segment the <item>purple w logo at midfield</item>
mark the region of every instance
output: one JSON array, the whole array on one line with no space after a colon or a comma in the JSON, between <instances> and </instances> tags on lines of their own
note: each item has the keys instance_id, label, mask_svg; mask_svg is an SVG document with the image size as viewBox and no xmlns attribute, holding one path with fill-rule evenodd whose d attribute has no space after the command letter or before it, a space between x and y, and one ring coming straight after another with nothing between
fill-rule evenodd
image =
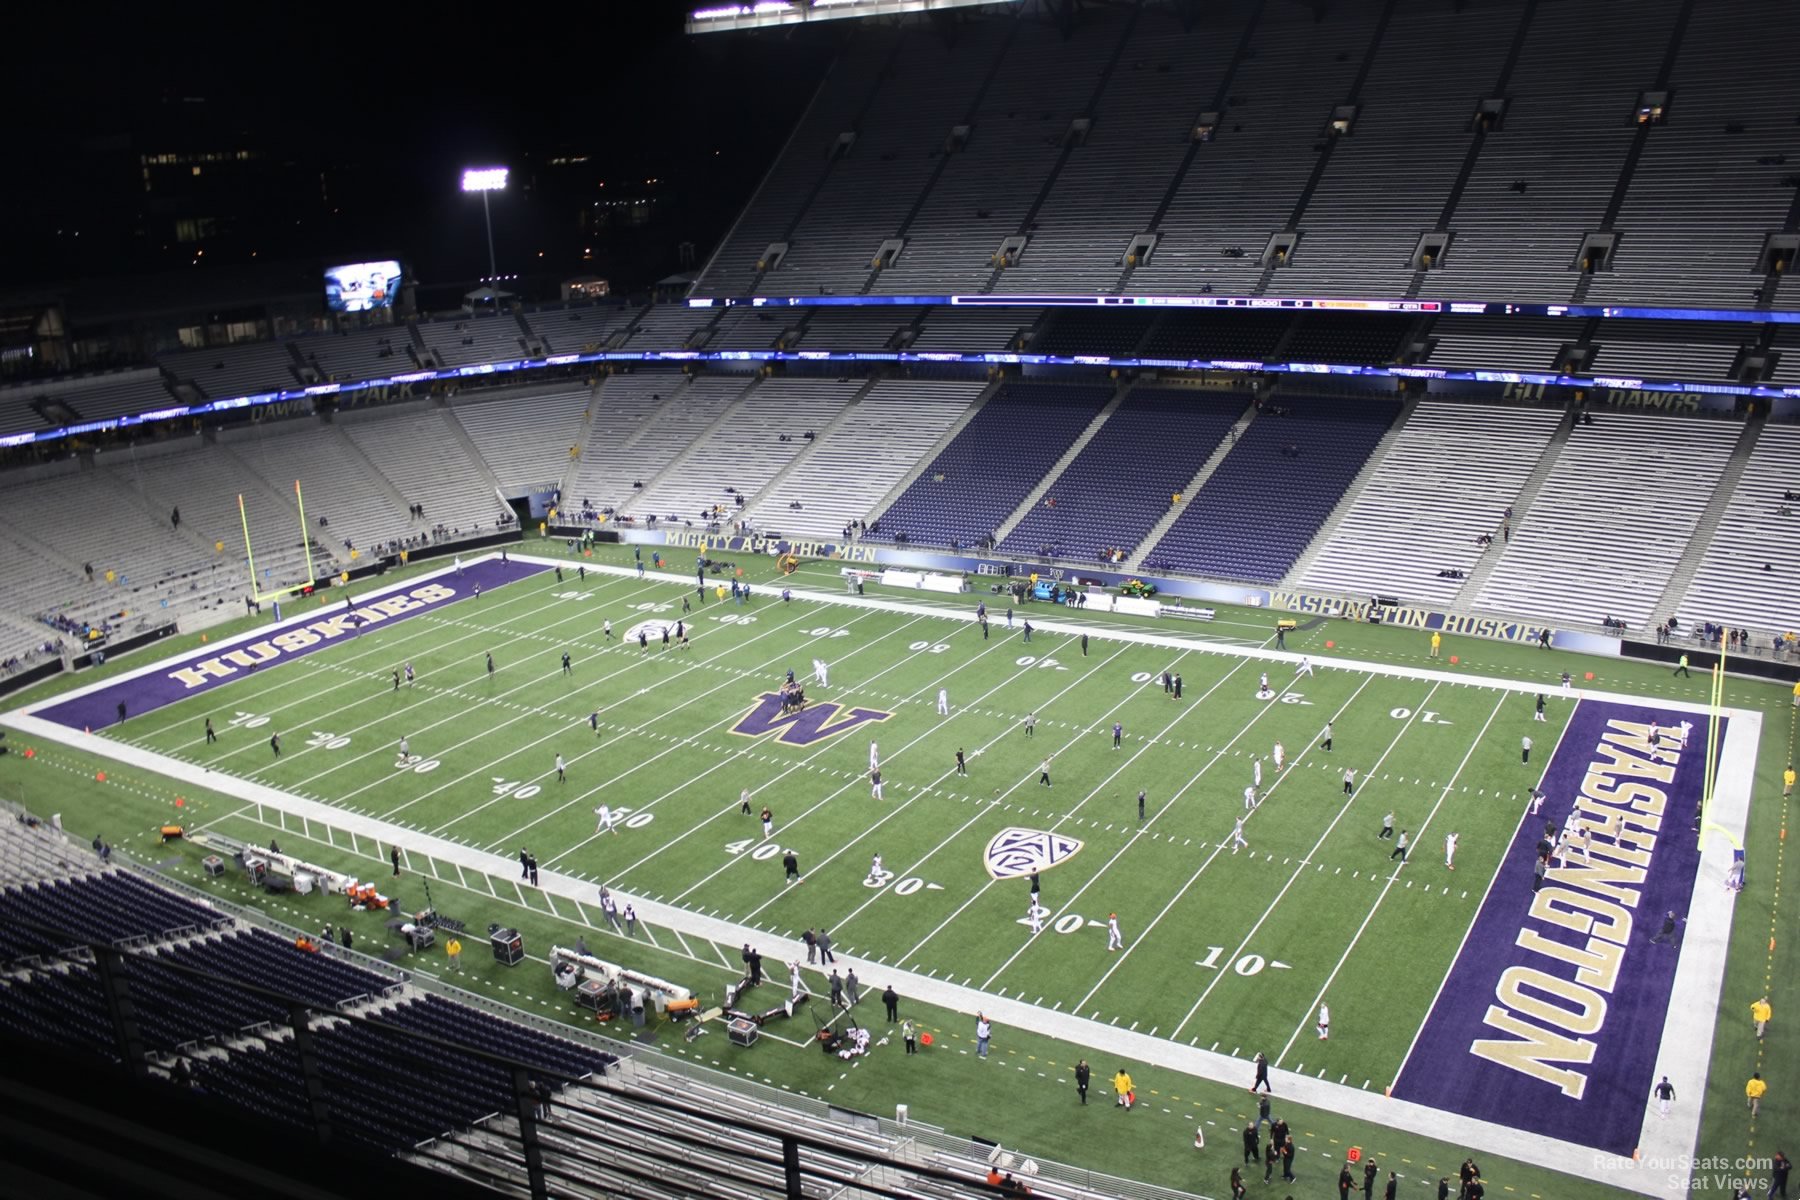
<instances>
[{"instance_id":1,"label":"purple w logo at midfield","mask_svg":"<svg viewBox=\"0 0 1800 1200\"><path fill-rule=\"evenodd\" d=\"M777 693L765 693L760 698L757 706L734 725L731 731L742 736L759 737L779 731L778 741L797 746L807 746L854 729L866 723L886 721L894 714L884 711L861 708L842 709L840 705L827 702L810 704L802 711L785 714L781 713L781 696Z\"/></svg>"}]
</instances>

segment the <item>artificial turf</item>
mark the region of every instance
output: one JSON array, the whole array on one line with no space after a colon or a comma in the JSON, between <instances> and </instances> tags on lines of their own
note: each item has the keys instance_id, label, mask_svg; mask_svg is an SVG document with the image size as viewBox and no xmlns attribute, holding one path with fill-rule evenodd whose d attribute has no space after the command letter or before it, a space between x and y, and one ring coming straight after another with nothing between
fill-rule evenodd
<instances>
[{"instance_id":1,"label":"artificial turf","mask_svg":"<svg viewBox=\"0 0 1800 1200\"><path fill-rule=\"evenodd\" d=\"M1519 764L1518 737L1529 730L1546 758L1568 709L1552 690L1549 724L1532 722L1530 697L1469 683L1440 684L1334 668L1335 657L1426 665L1423 634L1330 622L1289 636L1288 648L1316 656L1313 677L1268 665L1277 700L1256 699L1260 661L1117 642L1103 632L1144 625L1098 617L1086 655L1073 637L1009 632L997 603L990 637L966 621L778 600L767 586L749 606L711 604L683 616L681 585L571 572L562 583L544 574L130 720L108 735L393 822L504 854L528 845L545 866L782 934L830 926L842 951L1235 1054L1264 1049L1279 1065L1378 1090L1391 1080L1474 913L1538 771ZM1181 1076L1155 1087L1151 1119L1083 1138L1064 1076L1078 1050L1024 1033L1001 1040L1013 1072L1002 1085L976 1073L964 1050L966 1014L928 1013L941 1038L923 1088L876 1057L846 1072L832 1059L773 1043L745 1053L705 1039L690 1051L747 1074L877 1111L908 1102L916 1118L1002 1139L1051 1157L1203 1191L1215 1188L1195 1163L1231 1162L1244 1094ZM16 784L69 801L71 829L150 829L172 802L154 778L93 784L81 755L51 750L7 764ZM805 746L730 731L791 669L805 680L815 656L831 663L831 687L809 687L809 699L893 714ZM1611 690L1704 699L1704 680L1686 686L1654 668L1453 638L1465 671L1552 682L1563 669L1595 670ZM1349 1143L1401 1160L1410 1184L1453 1173L1462 1152L1311 1112L1295 1122L1321 1187ZM1784 689L1733 680L1726 702L1778 714L1765 736L1750 838L1752 879L1772 878L1784 817L1776 786L1789 720ZM1047 932L1031 937L1023 878L993 880L982 859L991 838L1014 826L1080 839L1081 850L1042 873ZM1713 1076L1702 1148L1744 1146L1736 1066ZM620 958L709 992L735 974L724 965L635 945ZM1484 1162L1489 1178L1524 1195L1606 1195L1518 1164ZM1777 962L1741 911L1726 1002ZM537 1007L558 1005L548 980L481 964L472 984ZM743 788L776 812L776 842L797 852L807 883L791 887L738 798ZM691 650L605 641L603 618L621 635L640 619L691 621ZM227 799L191 795L189 812L231 835L258 842L269 832ZM1225 609L1204 636L1260 645L1272 632L1267 614ZM1257 756L1263 758L1263 802L1245 823L1248 850L1225 849ZM505 921L548 940L563 917L503 900ZM1388 810L1418 847L1396 886L1392 843L1375 837ZM440 877L472 923L496 898ZM1327 978L1335 1037L1317 1044L1309 1023ZM1720 1024L1718 1053L1743 1058L1751 1040L1729 1019ZM886 798L870 798L869 740L880 741ZM1214 1151L1195 1159L1193 1118L1217 1121ZM1104 918L1118 912L1127 941L1123 954L1105 950ZM618 837L595 833L594 805L624 816ZM1455 875L1441 869L1442 834L1461 834ZM1158 676L1168 666L1183 674L1183 699L1166 696ZM389 672L410 660L417 682L394 690ZM1278 774L1267 756L1280 739L1291 766ZM1357 795L1345 803L1343 767L1356 769ZM1043 757L1054 752L1051 788L1037 782ZM210 714L222 738L208 747L200 723ZM279 761L265 744L272 729L285 732ZM951 716L935 713L937 688L948 688ZM1331 752L1318 741L1326 717L1335 719ZM418 762L396 767L400 735ZM875 852L889 874L865 885ZM568 761L567 783L555 781L554 755ZM319 862L351 851L324 844ZM953 773L959 747L971 773Z\"/></svg>"}]
</instances>

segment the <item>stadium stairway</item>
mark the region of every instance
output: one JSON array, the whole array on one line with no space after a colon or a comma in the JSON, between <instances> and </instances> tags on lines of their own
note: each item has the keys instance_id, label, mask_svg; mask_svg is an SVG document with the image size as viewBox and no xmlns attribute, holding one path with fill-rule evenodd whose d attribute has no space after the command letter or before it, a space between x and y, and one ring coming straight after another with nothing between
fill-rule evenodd
<instances>
[{"instance_id":1,"label":"stadium stairway","mask_svg":"<svg viewBox=\"0 0 1800 1200\"><path fill-rule=\"evenodd\" d=\"M1244 413L1200 468L1182 493L1185 502L1193 497L1217 469L1256 416L1255 406L1247 406ZM1184 510L1183 505L1171 505L1167 513L1153 526L1126 561L1123 568L1128 572L1135 572L1141 569L1145 558L1149 552L1162 538Z\"/></svg>"},{"instance_id":2,"label":"stadium stairway","mask_svg":"<svg viewBox=\"0 0 1800 1200\"><path fill-rule=\"evenodd\" d=\"M781 497L780 489L797 467L854 418L859 405L880 380L880 375L871 375L830 422L816 432L816 438L790 459L762 488L748 498L744 511L744 518L760 525L758 508L765 503L773 503Z\"/></svg>"},{"instance_id":3,"label":"stadium stairway","mask_svg":"<svg viewBox=\"0 0 1800 1200\"><path fill-rule=\"evenodd\" d=\"M1321 526L1313 540L1296 561L1282 582L1283 587L1296 587L1322 551L1336 535L1336 531L1380 469L1422 399L1421 395L1415 394L1408 397L1399 415L1384 435L1354 481L1331 514Z\"/></svg>"},{"instance_id":4,"label":"stadium stairway","mask_svg":"<svg viewBox=\"0 0 1800 1200\"><path fill-rule=\"evenodd\" d=\"M569 496L584 454L595 429L595 420L599 397L600 383L590 385L588 402L573 444L580 452L570 455L558 484L558 495Z\"/></svg>"},{"instance_id":5,"label":"stadium stairway","mask_svg":"<svg viewBox=\"0 0 1800 1200\"><path fill-rule=\"evenodd\" d=\"M1003 377L996 377L968 407L966 411L944 431L938 440L929 447L887 493L868 509L865 517L879 517L912 485L997 393L1005 381Z\"/></svg>"},{"instance_id":6,"label":"stadium stairway","mask_svg":"<svg viewBox=\"0 0 1800 1200\"><path fill-rule=\"evenodd\" d=\"M128 505L137 508L153 521L167 523L168 513L159 506L152 503L146 494L112 470L90 469L83 474L87 485L99 493L93 500L99 507ZM214 552L211 544L190 525L170 529L168 536L188 549L197 561L204 562L210 560Z\"/></svg>"},{"instance_id":7,"label":"stadium stairway","mask_svg":"<svg viewBox=\"0 0 1800 1200\"><path fill-rule=\"evenodd\" d=\"M1517 496L1513 505L1515 522L1526 519L1537 496L1570 438L1573 426L1569 420L1561 422L1535 467ZM1505 543L1489 547L1454 598L1451 608L1467 611L1479 595L1504 555Z\"/></svg>"},{"instance_id":8,"label":"stadium stairway","mask_svg":"<svg viewBox=\"0 0 1800 1200\"><path fill-rule=\"evenodd\" d=\"M572 461L564 481L564 495L572 505L580 499L577 489L582 486L583 471L596 470L605 457L602 453L603 444L618 436L607 424L612 414L608 407L607 387L603 381L595 393L579 457ZM691 376L671 374L668 381L672 384L659 403L642 410L632 431L614 445L603 447L622 459L666 416L680 408L691 385ZM620 508L632 493L628 490L615 502L603 497L601 503L616 503Z\"/></svg>"},{"instance_id":9,"label":"stadium stairway","mask_svg":"<svg viewBox=\"0 0 1800 1200\"><path fill-rule=\"evenodd\" d=\"M507 507L499 480L481 453L452 407L444 406L438 409L439 416L452 437L461 445L469 460L479 474L482 485L492 491L497 501L503 509Z\"/></svg>"},{"instance_id":10,"label":"stadium stairway","mask_svg":"<svg viewBox=\"0 0 1800 1200\"><path fill-rule=\"evenodd\" d=\"M1222 112L1226 110L1239 69L1254 56L1253 40L1260 29L1267 5L1258 2L1245 24L1233 55L1221 75L1210 104L1198 111ZM1211 139L1190 138L1185 154L1169 181L1154 211L1144 226L1145 231L1160 234L1163 221L1179 195L1200 151ZM1113 294L1125 294L1132 275L1142 263L1128 261L1122 265L1120 275L1109 290Z\"/></svg>"},{"instance_id":11,"label":"stadium stairway","mask_svg":"<svg viewBox=\"0 0 1800 1200\"><path fill-rule=\"evenodd\" d=\"M620 512L636 515L657 515L655 504L657 490L664 481L679 478L687 462L718 433L735 422L745 402L762 380L761 375L754 375L712 422L690 439L689 444L660 471L644 481L644 487L618 506ZM646 428L653 426L655 421L645 421Z\"/></svg>"},{"instance_id":12,"label":"stadium stairway","mask_svg":"<svg viewBox=\"0 0 1800 1200\"><path fill-rule=\"evenodd\" d=\"M1096 79L1085 104L1079 111L1090 117L1098 110L1107 94L1107 87L1132 39L1142 8L1134 5L1121 25L1111 54ZM1046 174L1037 193L1016 227L1015 235L1029 238L1038 225L1038 218L1075 150L1083 142L1065 135L1060 153ZM993 294L1005 272L1005 267L997 263L979 292ZM1102 417L1116 405L1119 397L1115 397L1113 404L1103 411ZM1004 533L996 534L996 542L1004 537ZM1066 463L1056 466L1057 474ZM1091 429L1080 442L1091 436Z\"/></svg>"},{"instance_id":13,"label":"stadium stairway","mask_svg":"<svg viewBox=\"0 0 1800 1200\"><path fill-rule=\"evenodd\" d=\"M993 537L996 544L1004 540L1023 519L1042 499L1123 402L1133 385L1126 383L1116 388L1112 397L1039 482L994 532Z\"/></svg>"},{"instance_id":14,"label":"stadium stairway","mask_svg":"<svg viewBox=\"0 0 1800 1200\"><path fill-rule=\"evenodd\" d=\"M1764 426L1764 418L1754 415L1745 425L1714 491L1667 585L1652 612L1656 614L1675 614L1679 609L1721 522L1729 509Z\"/></svg>"}]
</instances>

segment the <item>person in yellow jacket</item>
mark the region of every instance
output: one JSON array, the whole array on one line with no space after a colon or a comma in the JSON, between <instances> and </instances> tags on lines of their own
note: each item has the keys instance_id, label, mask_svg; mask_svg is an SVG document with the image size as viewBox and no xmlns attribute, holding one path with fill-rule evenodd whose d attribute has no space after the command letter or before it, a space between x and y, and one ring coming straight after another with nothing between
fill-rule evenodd
<instances>
[{"instance_id":1,"label":"person in yellow jacket","mask_svg":"<svg viewBox=\"0 0 1800 1200\"><path fill-rule=\"evenodd\" d=\"M1756 1036L1760 1039L1764 1037L1767 1024L1772 1017L1772 1010L1768 997L1764 996L1753 1003L1751 1007Z\"/></svg>"},{"instance_id":2,"label":"person in yellow jacket","mask_svg":"<svg viewBox=\"0 0 1800 1200\"><path fill-rule=\"evenodd\" d=\"M1746 1085L1745 1091L1748 1106L1754 1119L1759 1113L1760 1101L1766 1093L1767 1085L1759 1073L1754 1073Z\"/></svg>"},{"instance_id":3,"label":"person in yellow jacket","mask_svg":"<svg viewBox=\"0 0 1800 1200\"><path fill-rule=\"evenodd\" d=\"M1796 781L1796 773L1794 767L1790 764L1783 772L1783 797L1791 797Z\"/></svg>"},{"instance_id":4,"label":"person in yellow jacket","mask_svg":"<svg viewBox=\"0 0 1800 1200\"><path fill-rule=\"evenodd\" d=\"M459 939L453 936L447 942L445 947L450 969L461 971L461 959L462 945Z\"/></svg>"},{"instance_id":5,"label":"person in yellow jacket","mask_svg":"<svg viewBox=\"0 0 1800 1200\"><path fill-rule=\"evenodd\" d=\"M1129 1111L1135 1102L1133 1084L1130 1076L1124 1068L1120 1068L1114 1078L1113 1082L1116 1098L1116 1104L1125 1108Z\"/></svg>"},{"instance_id":6,"label":"person in yellow jacket","mask_svg":"<svg viewBox=\"0 0 1800 1200\"><path fill-rule=\"evenodd\" d=\"M1440 657L1441 639L1441 634L1435 631L1431 634L1430 641L1430 653L1429 657L1435 659Z\"/></svg>"}]
</instances>

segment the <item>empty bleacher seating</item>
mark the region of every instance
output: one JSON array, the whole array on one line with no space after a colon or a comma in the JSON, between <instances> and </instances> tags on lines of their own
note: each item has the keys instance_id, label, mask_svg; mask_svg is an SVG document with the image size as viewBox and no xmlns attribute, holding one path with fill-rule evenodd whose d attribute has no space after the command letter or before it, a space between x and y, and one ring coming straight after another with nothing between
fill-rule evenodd
<instances>
[{"instance_id":1,"label":"empty bleacher seating","mask_svg":"<svg viewBox=\"0 0 1800 1200\"><path fill-rule=\"evenodd\" d=\"M711 374L696 377L657 411L653 420L645 422L627 444L608 444L599 464L583 460L582 468L597 465L614 467L618 473L604 503L618 503L622 511L628 508L634 515L663 517L668 515L642 506L642 493L632 485L641 481L647 488L654 478L690 448L755 381L751 375ZM577 495L588 494L578 486Z\"/></svg>"},{"instance_id":2,"label":"empty bleacher seating","mask_svg":"<svg viewBox=\"0 0 1800 1200\"><path fill-rule=\"evenodd\" d=\"M1044 495L1001 542L1002 551L1029 556L1040 555L1090 563L1099 561L1103 551L1117 550L1127 557L1168 509L1173 494L1182 491L1249 405L1248 395L1193 389L1155 389L1140 387L1132 390Z\"/></svg>"},{"instance_id":3,"label":"empty bleacher seating","mask_svg":"<svg viewBox=\"0 0 1800 1200\"><path fill-rule=\"evenodd\" d=\"M1711 496L1744 426L1730 421L1606 412L1575 428L1529 508L1515 516L1509 542L1495 547L1503 554L1474 601L1482 609L1567 623L1594 624L1609 616L1638 628L1645 627Z\"/></svg>"},{"instance_id":4,"label":"empty bleacher seating","mask_svg":"<svg viewBox=\"0 0 1800 1200\"><path fill-rule=\"evenodd\" d=\"M1787 73L1770 75L1744 70L1743 41L1746 29L1771 34L1791 28L1795 10L1783 0L1738 0L1730 5L1696 4L1684 29L1671 76L1680 99L1648 137L1615 223L1624 234L1615 252L1616 271L1594 277L1589 303L1743 308L1757 305L1762 278L1752 272L1767 233L1786 227L1792 199L1791 160L1800 162L1800 124L1772 116L1800 111L1800 80ZM1778 291L1775 307L1794 308L1791 288Z\"/></svg>"},{"instance_id":5,"label":"empty bleacher seating","mask_svg":"<svg viewBox=\"0 0 1800 1200\"><path fill-rule=\"evenodd\" d=\"M919 335L909 348L921 352L997 352L1019 349L1018 339L1033 327L1038 315L1035 311L1012 308L994 309L975 308L968 309L939 306L926 311Z\"/></svg>"},{"instance_id":6,"label":"empty bleacher seating","mask_svg":"<svg viewBox=\"0 0 1800 1200\"><path fill-rule=\"evenodd\" d=\"M300 1052L290 1029L297 1004L313 1010L306 1019L319 1073L328 1089L375 1103L382 1119L345 1122L341 1133L382 1151L400 1151L500 1111L516 1110L510 1063L561 1079L583 1080L605 1073L615 1058L576 1041L445 998L404 989L397 975L326 953L305 951L282 934L245 927L228 914L89 856L75 863L59 831L26 824L10 812L0 835L0 863L7 878L27 877L0 890L0 1032L107 1059L118 1059L122 1039L90 944L119 946L123 993L131 1002L137 1038L159 1072L182 1063L206 1094L272 1119L311 1129L318 1117L304 1101Z\"/></svg>"},{"instance_id":7,"label":"empty bleacher seating","mask_svg":"<svg viewBox=\"0 0 1800 1200\"><path fill-rule=\"evenodd\" d=\"M0 386L0 435L46 430L72 424L162 410L176 403L160 370L152 367Z\"/></svg>"},{"instance_id":8,"label":"empty bleacher seating","mask_svg":"<svg viewBox=\"0 0 1800 1200\"><path fill-rule=\"evenodd\" d=\"M1363 595L1395 595L1408 604L1447 604L1453 601L1485 551L1475 538L1488 533L1498 543L1485 553L1499 554L1504 512L1532 472L1564 415L1560 410L1427 400L1414 409L1375 471L1297 584L1303 589Z\"/></svg>"},{"instance_id":9,"label":"empty bleacher seating","mask_svg":"<svg viewBox=\"0 0 1800 1200\"><path fill-rule=\"evenodd\" d=\"M935 546L972 546L991 535L1081 434L1112 395L1111 386L1006 383L879 517L879 537Z\"/></svg>"},{"instance_id":10,"label":"empty bleacher seating","mask_svg":"<svg viewBox=\"0 0 1800 1200\"><path fill-rule=\"evenodd\" d=\"M488 476L481 464L471 458L444 410L416 407L401 411L378 410L365 420L340 420L339 426L407 503L424 505L423 527L448 527L456 535L492 531L504 510L493 486L484 486Z\"/></svg>"},{"instance_id":11,"label":"empty bleacher seating","mask_svg":"<svg viewBox=\"0 0 1800 1200\"><path fill-rule=\"evenodd\" d=\"M525 357L524 330L511 312L489 313L419 323L417 327L427 346L434 351L443 366L458 366L518 360Z\"/></svg>"},{"instance_id":12,"label":"empty bleacher seating","mask_svg":"<svg viewBox=\"0 0 1800 1200\"><path fill-rule=\"evenodd\" d=\"M233 443L234 452L260 475L271 480L283 479L299 479L308 502L308 516L316 535L346 561L354 547L366 551L387 540L415 533L421 525L408 516L390 484L379 477L338 426L307 423L297 428L258 431ZM317 526L322 516L327 526Z\"/></svg>"},{"instance_id":13,"label":"empty bleacher seating","mask_svg":"<svg viewBox=\"0 0 1800 1200\"><path fill-rule=\"evenodd\" d=\"M295 364L284 341L241 342L230 346L161 355L158 360L166 373L178 383L193 383L207 400L216 400L299 388L300 382L293 369Z\"/></svg>"},{"instance_id":14,"label":"empty bleacher seating","mask_svg":"<svg viewBox=\"0 0 1800 1200\"><path fill-rule=\"evenodd\" d=\"M564 507L572 511L597 510L618 506L634 494L633 483L648 479L629 452L630 443L688 387L688 377L676 371L645 371L607 376L594 398L590 432L565 486Z\"/></svg>"},{"instance_id":15,"label":"empty bleacher seating","mask_svg":"<svg viewBox=\"0 0 1800 1200\"><path fill-rule=\"evenodd\" d=\"M1800 593L1800 574L1791 551L1800 535L1800 501L1787 498L1800 495L1800 425L1772 424L1764 426L1675 614L1689 630L1709 622L1750 630L1758 647L1767 647L1770 635L1800 630L1795 596ZM1652 615L1659 619L1672 615L1661 611Z\"/></svg>"},{"instance_id":16,"label":"empty bleacher seating","mask_svg":"<svg viewBox=\"0 0 1800 1200\"><path fill-rule=\"evenodd\" d=\"M614 332L626 326L639 310L615 304L589 305L547 306L530 311L525 318L532 332L544 340L546 351L551 354L583 353L598 350Z\"/></svg>"},{"instance_id":17,"label":"empty bleacher seating","mask_svg":"<svg viewBox=\"0 0 1800 1200\"><path fill-rule=\"evenodd\" d=\"M496 396L473 395L450 410L474 442L484 462L509 494L521 488L558 484L568 467L570 449L575 446L581 433L583 416L593 401L594 392L588 387L571 388L567 386L504 392Z\"/></svg>"},{"instance_id":18,"label":"empty bleacher seating","mask_svg":"<svg viewBox=\"0 0 1800 1200\"><path fill-rule=\"evenodd\" d=\"M732 521L742 519L740 504L757 495L792 459L812 445L804 435L826 429L863 385L860 379L773 378L758 383L731 408L723 423L624 507L628 513L703 522L719 518L708 515L716 506L723 509L723 520Z\"/></svg>"},{"instance_id":19,"label":"empty bleacher seating","mask_svg":"<svg viewBox=\"0 0 1800 1200\"><path fill-rule=\"evenodd\" d=\"M839 538L850 521L867 519L870 509L966 410L985 386L984 381L885 379L876 382L845 423L824 436L774 492L765 496L746 513L753 526L776 530L788 537ZM801 509L788 507L798 500Z\"/></svg>"},{"instance_id":20,"label":"empty bleacher seating","mask_svg":"<svg viewBox=\"0 0 1800 1200\"><path fill-rule=\"evenodd\" d=\"M1063 144L1072 120L1082 115L1122 36L1126 15L1123 10L1104 8L1085 11L1083 37L1066 37L1056 24L1018 15L998 68L989 79L967 117L968 139L962 148L946 156L930 190L924 194L905 231L906 247L895 264L877 275L873 290L884 294L980 291L995 273L993 258L1003 239L1016 235L1063 152ZM949 129L919 130L934 150L940 148Z\"/></svg>"},{"instance_id":21,"label":"empty bleacher seating","mask_svg":"<svg viewBox=\"0 0 1800 1200\"><path fill-rule=\"evenodd\" d=\"M1391 400L1277 395L1268 402L1166 532L1145 557L1145 570L1169 569L1212 576L1274 582L1282 578L1330 514L1398 413L1399 406Z\"/></svg>"}]
</instances>

